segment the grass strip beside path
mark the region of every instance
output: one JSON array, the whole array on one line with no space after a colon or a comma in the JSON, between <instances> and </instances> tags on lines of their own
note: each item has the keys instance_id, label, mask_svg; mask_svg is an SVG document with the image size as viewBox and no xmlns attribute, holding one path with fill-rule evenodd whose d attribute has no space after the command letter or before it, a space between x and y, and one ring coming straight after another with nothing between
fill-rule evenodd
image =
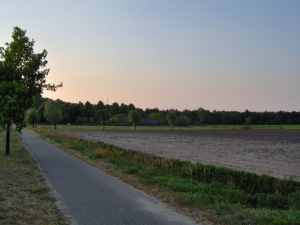
<instances>
[{"instance_id":1,"label":"grass strip beside path","mask_svg":"<svg viewBox=\"0 0 300 225\"><path fill-rule=\"evenodd\" d=\"M11 135L11 144L10 155L5 155L5 132L1 132L0 135L0 224L10 225L14 225L18 224L23 225L30 225L34 224L47 225L60 225L67 224L67 221L59 211L55 205L55 201L49 194L50 190L46 183L43 175L36 163L24 145L18 133L14 132Z\"/></svg>"},{"instance_id":2,"label":"grass strip beside path","mask_svg":"<svg viewBox=\"0 0 300 225\"><path fill-rule=\"evenodd\" d=\"M173 126L173 130L187 131L188 130L244 130L300 130L300 124L296 125L207 125L193 126L195 125L189 126ZM82 125L74 124L72 125L57 125L57 130L78 130L76 129L83 130L120 130L118 131L134 130L134 126L114 126L92 125L94 124L86 125ZM165 126L137 126L137 130L172 130L171 126ZM38 125L39 128L44 129L54 129L54 125Z\"/></svg>"},{"instance_id":3,"label":"grass strip beside path","mask_svg":"<svg viewBox=\"0 0 300 225\"><path fill-rule=\"evenodd\" d=\"M155 156L136 151L128 150L116 147L112 145L99 142L95 142L73 137L60 133L48 131L44 129L35 129L34 132L38 133L43 138L57 145L68 152L130 185L176 208L197 220L210 224L300 224L300 183L292 180L281 180L268 176L260 176L255 174L242 171L236 171L228 168L216 167L209 165L193 165L188 162L184 162Z\"/></svg>"}]
</instances>

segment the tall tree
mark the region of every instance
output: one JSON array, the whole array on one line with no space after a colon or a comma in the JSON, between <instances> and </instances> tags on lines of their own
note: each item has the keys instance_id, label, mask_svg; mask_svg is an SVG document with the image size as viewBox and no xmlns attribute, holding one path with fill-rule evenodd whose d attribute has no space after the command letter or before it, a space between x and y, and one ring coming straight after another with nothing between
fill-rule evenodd
<instances>
[{"instance_id":1,"label":"tall tree","mask_svg":"<svg viewBox=\"0 0 300 225\"><path fill-rule=\"evenodd\" d=\"M140 122L140 118L139 113L137 110L132 110L129 112L128 119L131 124L133 124L133 125L136 131L136 127L139 122Z\"/></svg>"},{"instance_id":2,"label":"tall tree","mask_svg":"<svg viewBox=\"0 0 300 225\"><path fill-rule=\"evenodd\" d=\"M83 116L89 118L94 116L95 114L95 109L94 105L93 105L88 101L84 104L84 108L83 106L80 110Z\"/></svg>"},{"instance_id":3,"label":"tall tree","mask_svg":"<svg viewBox=\"0 0 300 225\"><path fill-rule=\"evenodd\" d=\"M47 121L55 125L55 129L58 122L60 122L60 121L62 117L62 113L61 106L56 102L52 100L48 100L45 104L45 108L44 115Z\"/></svg>"},{"instance_id":4,"label":"tall tree","mask_svg":"<svg viewBox=\"0 0 300 225\"><path fill-rule=\"evenodd\" d=\"M116 102L115 102L111 105L110 110L110 112L112 116L118 114L122 113L121 112L119 104Z\"/></svg>"},{"instance_id":5,"label":"tall tree","mask_svg":"<svg viewBox=\"0 0 300 225\"><path fill-rule=\"evenodd\" d=\"M127 115L128 113L128 106L126 104L122 103L121 103L120 107L120 111L124 114Z\"/></svg>"},{"instance_id":6,"label":"tall tree","mask_svg":"<svg viewBox=\"0 0 300 225\"><path fill-rule=\"evenodd\" d=\"M203 124L203 122L204 122L209 111L206 110L200 107L197 111L197 114L199 118L201 124Z\"/></svg>"},{"instance_id":7,"label":"tall tree","mask_svg":"<svg viewBox=\"0 0 300 225\"><path fill-rule=\"evenodd\" d=\"M34 108L30 108L32 109L28 109L26 115L26 122L33 125L32 126L34 129L34 125L39 121L39 116L40 118L39 112Z\"/></svg>"},{"instance_id":8,"label":"tall tree","mask_svg":"<svg viewBox=\"0 0 300 225\"><path fill-rule=\"evenodd\" d=\"M110 116L109 112L105 109L100 109L96 111L95 116L96 120L99 121L108 121L110 117Z\"/></svg>"},{"instance_id":9,"label":"tall tree","mask_svg":"<svg viewBox=\"0 0 300 225\"><path fill-rule=\"evenodd\" d=\"M173 110L169 110L166 115L166 119L171 127L172 127L172 131L175 124L177 116L175 111Z\"/></svg>"},{"instance_id":10,"label":"tall tree","mask_svg":"<svg viewBox=\"0 0 300 225\"><path fill-rule=\"evenodd\" d=\"M23 30L17 27L14 27L12 34L13 41L9 43L5 43L6 48L0 46L0 126L4 129L6 129L6 154L9 154L10 150L10 128L12 123L16 124L16 131L20 132L24 126L25 113L29 108L33 107L35 97L41 96L44 88L55 92L57 88L63 86L61 85L46 84L46 77L49 73L49 69L45 69L47 62L46 58L48 51L44 50L40 53L34 53L34 40L30 40L26 35L26 30Z\"/></svg>"},{"instance_id":11,"label":"tall tree","mask_svg":"<svg viewBox=\"0 0 300 225\"><path fill-rule=\"evenodd\" d=\"M96 106L96 110L105 109L106 108L103 102L102 101L98 101L97 105Z\"/></svg>"},{"instance_id":12,"label":"tall tree","mask_svg":"<svg viewBox=\"0 0 300 225\"><path fill-rule=\"evenodd\" d=\"M137 108L133 105L135 104L130 103L128 106L128 112L129 112L136 109Z\"/></svg>"}]
</instances>

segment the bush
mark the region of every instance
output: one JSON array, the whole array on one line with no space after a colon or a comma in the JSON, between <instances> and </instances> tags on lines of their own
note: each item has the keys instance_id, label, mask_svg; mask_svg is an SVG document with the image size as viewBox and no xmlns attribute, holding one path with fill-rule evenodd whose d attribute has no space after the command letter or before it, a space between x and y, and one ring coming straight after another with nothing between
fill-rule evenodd
<instances>
[{"instance_id":1,"label":"bush","mask_svg":"<svg viewBox=\"0 0 300 225\"><path fill-rule=\"evenodd\" d=\"M187 126L191 123L190 119L183 115L178 117L177 117L175 121L175 124L178 126Z\"/></svg>"}]
</instances>

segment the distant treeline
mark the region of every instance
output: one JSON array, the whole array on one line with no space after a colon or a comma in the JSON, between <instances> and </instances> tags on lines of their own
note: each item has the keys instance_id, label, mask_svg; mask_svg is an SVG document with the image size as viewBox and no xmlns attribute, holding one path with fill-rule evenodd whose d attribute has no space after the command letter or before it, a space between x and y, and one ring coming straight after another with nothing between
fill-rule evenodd
<instances>
[{"instance_id":1,"label":"distant treeline","mask_svg":"<svg viewBox=\"0 0 300 225\"><path fill-rule=\"evenodd\" d=\"M118 115L124 115L124 117L118 117L122 118L126 117L131 110L137 110L141 119L146 119L157 120L162 125L167 124L166 115L169 110L175 111L177 116L187 118L190 124L222 125L241 125L245 124L260 125L293 124L300 124L300 112L293 111L291 112L284 111L272 112L268 111L262 112L254 112L246 110L244 112L232 111L211 111L200 108L196 110L187 110L180 111L175 109L165 110L160 110L157 108L148 109L144 110L132 104L116 103L110 104L104 104L101 100L96 104L92 104L89 102L69 103L58 99L54 100L61 105L62 113L62 117L60 123L96 123L106 121L107 123L112 122L116 123ZM37 109L40 115L40 122L47 122L44 116L45 102L50 99L41 97L36 99L34 107Z\"/></svg>"}]
</instances>

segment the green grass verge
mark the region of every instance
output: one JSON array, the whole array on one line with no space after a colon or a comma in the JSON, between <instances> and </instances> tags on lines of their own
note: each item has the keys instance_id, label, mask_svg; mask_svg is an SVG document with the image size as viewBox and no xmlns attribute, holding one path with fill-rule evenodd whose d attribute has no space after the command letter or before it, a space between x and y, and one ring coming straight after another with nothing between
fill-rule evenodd
<instances>
[{"instance_id":1,"label":"green grass verge","mask_svg":"<svg viewBox=\"0 0 300 225\"><path fill-rule=\"evenodd\" d=\"M0 224L11 225L17 224L24 225L39 224L43 225L46 224L50 225L67 224L67 222L55 206L54 199L48 195L50 190L46 184L44 176L38 168L36 163L24 145L18 133L14 132L11 135L11 142L10 155L5 155L5 132L1 132L0 135Z\"/></svg>"},{"instance_id":2,"label":"green grass verge","mask_svg":"<svg viewBox=\"0 0 300 225\"><path fill-rule=\"evenodd\" d=\"M176 126L172 129L177 130L298 130L300 129L300 125L200 125L202 126L198 126L178 127ZM83 130L134 130L134 126L98 126L90 125L92 126L78 125L57 125L57 129L60 130L74 130L78 129ZM171 127L167 126L137 126L137 130L171 130ZM39 128L44 129L54 129L54 125L38 125Z\"/></svg>"},{"instance_id":3,"label":"green grass verge","mask_svg":"<svg viewBox=\"0 0 300 225\"><path fill-rule=\"evenodd\" d=\"M211 165L193 164L174 159L168 159L136 151L119 148L112 145L99 142L95 142L73 137L67 135L56 133L42 129L36 129L35 132L42 136L58 143L62 146L76 150L94 160L101 159L111 163L128 174L133 174L139 178L141 182L147 185L158 186L173 194L175 199L181 204L194 210L201 212L202 216L211 222L217 224L251 224L251 222L258 224L300 224L300 182L290 179L279 179L266 175L261 176L253 173L235 170L223 167L219 167Z\"/></svg>"}]
</instances>

